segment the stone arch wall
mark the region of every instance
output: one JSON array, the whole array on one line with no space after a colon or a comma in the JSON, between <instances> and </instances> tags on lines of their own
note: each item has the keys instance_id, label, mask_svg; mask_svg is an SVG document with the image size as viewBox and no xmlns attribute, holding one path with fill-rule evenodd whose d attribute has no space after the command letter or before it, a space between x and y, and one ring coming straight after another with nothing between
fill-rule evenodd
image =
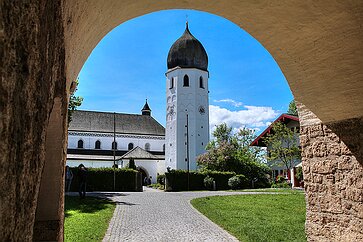
<instances>
[{"instance_id":1,"label":"stone arch wall","mask_svg":"<svg viewBox=\"0 0 363 242\"><path fill-rule=\"evenodd\" d=\"M304 173L307 178L307 230L309 240L362 240L363 228L362 162L363 70L362 22L363 18L363 3L359 1L314 1L282 0L277 2L228 0L207 2L200 0L175 1L165 0L156 1L140 0L79 1L63 0L48 1L42 0L30 0L20 5L10 0L3 0L1 6L0 23L4 62L1 67L2 79L0 90L0 122L0 187L1 191L0 202L0 237L6 240L27 241L39 239L62 241L63 215L63 183L66 141L66 110L70 84L76 77L87 57L100 39L116 26L129 19L154 11L176 8L186 8L206 11L229 19L254 36L274 57L287 79L296 100L306 105L299 107L303 130L301 136L303 151ZM51 206L44 205L48 199L62 201ZM49 181L58 188L51 190ZM59 117L54 121L48 124L52 117ZM46 196L47 190L53 192Z\"/></svg>"}]
</instances>

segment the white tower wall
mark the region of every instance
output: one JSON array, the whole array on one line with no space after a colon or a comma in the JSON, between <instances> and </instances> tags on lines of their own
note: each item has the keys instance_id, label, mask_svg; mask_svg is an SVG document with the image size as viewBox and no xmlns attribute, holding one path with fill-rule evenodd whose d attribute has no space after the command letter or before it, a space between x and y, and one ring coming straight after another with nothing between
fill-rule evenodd
<instances>
[{"instance_id":1,"label":"white tower wall","mask_svg":"<svg viewBox=\"0 0 363 242\"><path fill-rule=\"evenodd\" d=\"M209 117L208 84L208 72L194 68L177 68L170 70L166 73L167 79L166 91L167 101L166 133L165 142L166 142L165 157L166 167L173 169L180 169L187 170L187 164L186 159L187 155L186 136L187 113L188 114L189 148L189 170L197 170L196 157L201 154L205 153L205 147L209 141ZM189 78L189 86L184 86L184 77L186 74ZM200 77L202 77L204 87L200 87ZM172 85L172 78L174 82Z\"/></svg>"}]
</instances>

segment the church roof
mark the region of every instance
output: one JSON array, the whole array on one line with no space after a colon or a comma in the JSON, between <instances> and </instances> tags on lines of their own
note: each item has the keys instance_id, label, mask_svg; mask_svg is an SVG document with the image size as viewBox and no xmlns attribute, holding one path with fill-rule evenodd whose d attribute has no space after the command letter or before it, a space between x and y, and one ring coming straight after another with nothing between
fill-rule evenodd
<instances>
[{"instance_id":1,"label":"church roof","mask_svg":"<svg viewBox=\"0 0 363 242\"><path fill-rule=\"evenodd\" d=\"M151 135L164 136L165 134L165 128L152 117L147 115L146 115L116 113L115 114L116 133L129 134ZM97 132L101 132L112 133L114 130L114 113L108 112L85 111L81 110L75 110L72 115L72 120L70 123L68 130L71 131Z\"/></svg>"},{"instance_id":2,"label":"church roof","mask_svg":"<svg viewBox=\"0 0 363 242\"><path fill-rule=\"evenodd\" d=\"M151 110L148 104L147 100L146 98L146 102L141 111L151 111Z\"/></svg>"},{"instance_id":3,"label":"church roof","mask_svg":"<svg viewBox=\"0 0 363 242\"><path fill-rule=\"evenodd\" d=\"M208 65L208 57L206 52L203 46L190 32L188 26L187 22L186 28L182 36L177 40L173 44L169 51L167 61L167 66L169 70L176 67L187 68L196 68L207 71Z\"/></svg>"},{"instance_id":4,"label":"church roof","mask_svg":"<svg viewBox=\"0 0 363 242\"><path fill-rule=\"evenodd\" d=\"M160 158L156 156L143 149L138 146L137 146L122 156L121 157L120 159L144 159L153 160L157 160Z\"/></svg>"}]
</instances>

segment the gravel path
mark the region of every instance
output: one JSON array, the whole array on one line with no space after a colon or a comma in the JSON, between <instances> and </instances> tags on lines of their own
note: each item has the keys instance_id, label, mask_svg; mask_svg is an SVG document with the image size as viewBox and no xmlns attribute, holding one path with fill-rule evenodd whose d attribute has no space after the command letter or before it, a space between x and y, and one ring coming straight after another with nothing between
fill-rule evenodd
<instances>
[{"instance_id":1,"label":"gravel path","mask_svg":"<svg viewBox=\"0 0 363 242\"><path fill-rule=\"evenodd\" d=\"M215 224L208 219L191 206L190 200L194 198L219 195L253 194L257 193L214 191L190 192L157 192L154 190L147 189L143 192L107 193L91 193L87 195L106 197L110 198L117 203L117 205L103 241L135 241L139 242L146 241L208 241L238 241L237 239Z\"/></svg>"}]
</instances>

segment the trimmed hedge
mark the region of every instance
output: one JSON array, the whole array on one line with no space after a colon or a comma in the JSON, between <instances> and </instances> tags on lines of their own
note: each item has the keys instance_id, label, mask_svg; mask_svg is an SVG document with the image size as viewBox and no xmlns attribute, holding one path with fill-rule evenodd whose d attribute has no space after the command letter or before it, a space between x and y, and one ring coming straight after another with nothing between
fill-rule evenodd
<instances>
[{"instance_id":1,"label":"trimmed hedge","mask_svg":"<svg viewBox=\"0 0 363 242\"><path fill-rule=\"evenodd\" d=\"M103 168L87 168L87 191L137 191L142 191L142 175L138 171L131 169L123 169ZM71 191L77 192L79 187L78 175L78 167L72 167L71 170L73 174L73 177L71 185ZM115 172L115 190L114 190L113 186L114 182L114 170Z\"/></svg>"},{"instance_id":2,"label":"trimmed hedge","mask_svg":"<svg viewBox=\"0 0 363 242\"><path fill-rule=\"evenodd\" d=\"M206 188L204 185L204 179L208 176L213 178L216 183L216 190L225 190L229 189L228 183L228 179L236 175L234 172L227 172L209 171L205 171L201 172L189 171L189 190L205 190ZM187 171L183 170L170 170L170 172L165 173L166 181L166 191L184 191L188 190L188 175Z\"/></svg>"}]
</instances>

